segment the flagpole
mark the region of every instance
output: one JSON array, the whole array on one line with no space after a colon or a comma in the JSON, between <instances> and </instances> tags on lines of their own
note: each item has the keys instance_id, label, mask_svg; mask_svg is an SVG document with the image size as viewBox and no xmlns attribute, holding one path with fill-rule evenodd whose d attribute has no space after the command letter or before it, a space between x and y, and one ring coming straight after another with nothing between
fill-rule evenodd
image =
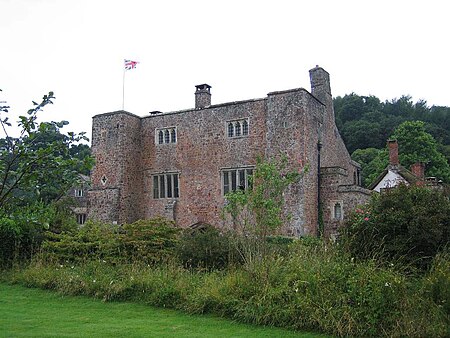
<instances>
[{"instance_id":1,"label":"flagpole","mask_svg":"<svg viewBox=\"0 0 450 338\"><path fill-rule=\"evenodd\" d=\"M123 99L122 106L122 110L124 110L124 105L125 89L125 83L124 85L125 79L125 74L126 70L124 67L123 74Z\"/></svg>"}]
</instances>

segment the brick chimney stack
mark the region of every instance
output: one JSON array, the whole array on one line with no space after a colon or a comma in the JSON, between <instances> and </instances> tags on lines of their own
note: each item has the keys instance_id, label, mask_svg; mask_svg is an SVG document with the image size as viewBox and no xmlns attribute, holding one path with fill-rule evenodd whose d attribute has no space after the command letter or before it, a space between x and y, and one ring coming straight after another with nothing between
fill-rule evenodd
<instances>
[{"instance_id":1,"label":"brick chimney stack","mask_svg":"<svg viewBox=\"0 0 450 338\"><path fill-rule=\"evenodd\" d=\"M196 85L195 100L195 108L198 109L207 107L211 105L211 94L210 92L211 86L207 84Z\"/></svg>"},{"instance_id":2,"label":"brick chimney stack","mask_svg":"<svg viewBox=\"0 0 450 338\"><path fill-rule=\"evenodd\" d=\"M425 178L425 164L421 162L417 162L412 165L411 166L411 172L420 180L418 183L418 185L423 185Z\"/></svg>"},{"instance_id":3,"label":"brick chimney stack","mask_svg":"<svg viewBox=\"0 0 450 338\"><path fill-rule=\"evenodd\" d=\"M399 165L398 152L398 145L397 140L388 140L389 158L389 164L392 166L397 166Z\"/></svg>"}]
</instances>

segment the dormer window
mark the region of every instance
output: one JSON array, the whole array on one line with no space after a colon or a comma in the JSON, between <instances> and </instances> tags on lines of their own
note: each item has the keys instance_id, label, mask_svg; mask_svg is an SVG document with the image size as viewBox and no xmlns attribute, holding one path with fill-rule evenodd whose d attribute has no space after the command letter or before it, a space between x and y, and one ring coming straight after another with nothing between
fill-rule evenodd
<instances>
[{"instance_id":1,"label":"dormer window","mask_svg":"<svg viewBox=\"0 0 450 338\"><path fill-rule=\"evenodd\" d=\"M83 197L84 193L82 189L75 189L75 197Z\"/></svg>"}]
</instances>

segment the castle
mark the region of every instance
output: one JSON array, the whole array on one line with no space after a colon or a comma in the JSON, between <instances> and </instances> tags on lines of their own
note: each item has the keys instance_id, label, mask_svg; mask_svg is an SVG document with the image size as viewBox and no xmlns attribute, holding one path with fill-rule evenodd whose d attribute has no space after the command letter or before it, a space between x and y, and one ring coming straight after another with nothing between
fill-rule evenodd
<instances>
[{"instance_id":1,"label":"castle","mask_svg":"<svg viewBox=\"0 0 450 338\"><path fill-rule=\"evenodd\" d=\"M285 194L285 211L291 215L283 230L285 234L295 236L316 235L322 226L326 236L333 235L351 209L367 200L370 192L360 186L360 166L351 159L338 131L335 122L329 75L323 68L317 66L310 71L311 92L302 88L272 92L264 98L211 105L211 86L204 84L196 86L195 97L195 108L165 113L153 112L143 118L125 111L119 111L93 116L92 139L92 149L96 162L91 175L91 188L88 193L89 201L88 218L120 224L159 215L174 220L181 228L206 223L219 227L228 227L227 221L221 217L221 210L226 202L225 194L236 189L247 189L258 156L274 158L281 153L286 155L293 170L308 164L309 169L302 179L288 188Z\"/></svg>"}]
</instances>

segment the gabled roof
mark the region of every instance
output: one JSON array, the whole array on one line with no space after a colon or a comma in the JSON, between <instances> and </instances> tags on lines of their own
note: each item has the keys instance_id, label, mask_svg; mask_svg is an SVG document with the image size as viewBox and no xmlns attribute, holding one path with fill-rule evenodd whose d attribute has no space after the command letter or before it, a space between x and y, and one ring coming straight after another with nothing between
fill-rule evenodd
<instances>
[{"instance_id":1,"label":"gabled roof","mask_svg":"<svg viewBox=\"0 0 450 338\"><path fill-rule=\"evenodd\" d=\"M385 178L389 171L396 173L401 176L404 180L410 184L416 184L416 183L421 180L410 171L400 165L388 165L388 167L376 178L374 182L372 182L368 188L368 189L372 190Z\"/></svg>"}]
</instances>

